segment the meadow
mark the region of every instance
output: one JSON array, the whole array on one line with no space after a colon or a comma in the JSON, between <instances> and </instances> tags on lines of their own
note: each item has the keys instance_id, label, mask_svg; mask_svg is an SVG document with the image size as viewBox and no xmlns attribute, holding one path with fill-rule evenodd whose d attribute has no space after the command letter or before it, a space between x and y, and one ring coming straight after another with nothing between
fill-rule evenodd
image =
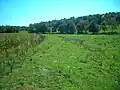
<instances>
[{"instance_id":1,"label":"meadow","mask_svg":"<svg viewBox=\"0 0 120 90\"><path fill-rule=\"evenodd\" d=\"M0 77L1 79L3 75L9 75L7 74L12 73L13 68L21 67L21 66L23 63L28 51L31 49L32 50L31 55L33 51L33 54L36 50L33 49L33 47L34 47L42 41L42 38L41 40L40 35L33 34L23 33L13 33L15 34L11 33L12 34L8 33L10 34L5 33L7 34L0 34L0 74L1 72Z\"/></svg>"},{"instance_id":2,"label":"meadow","mask_svg":"<svg viewBox=\"0 0 120 90\"><path fill-rule=\"evenodd\" d=\"M54 34L47 34L40 36L42 35L36 34L29 34L19 33L17 34L1 34L0 37L0 89L3 90L120 90L120 39L120 35L76 35Z\"/></svg>"}]
</instances>

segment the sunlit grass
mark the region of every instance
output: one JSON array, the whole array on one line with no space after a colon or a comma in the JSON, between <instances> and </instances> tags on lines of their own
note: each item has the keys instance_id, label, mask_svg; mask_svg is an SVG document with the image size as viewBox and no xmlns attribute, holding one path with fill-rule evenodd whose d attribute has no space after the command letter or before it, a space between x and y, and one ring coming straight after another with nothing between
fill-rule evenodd
<instances>
[{"instance_id":1,"label":"sunlit grass","mask_svg":"<svg viewBox=\"0 0 120 90\"><path fill-rule=\"evenodd\" d=\"M22 68L14 69L12 73L2 78L1 79L0 87L4 90L15 89L21 89L29 87L32 87L32 89L39 90L119 90L120 88L119 83L120 85L120 55L119 57L120 49L120 36L118 35L46 35L46 37L43 42L36 47L37 51L37 52L29 56L30 52L28 53L29 57L25 59L25 61L21 67Z\"/></svg>"}]
</instances>

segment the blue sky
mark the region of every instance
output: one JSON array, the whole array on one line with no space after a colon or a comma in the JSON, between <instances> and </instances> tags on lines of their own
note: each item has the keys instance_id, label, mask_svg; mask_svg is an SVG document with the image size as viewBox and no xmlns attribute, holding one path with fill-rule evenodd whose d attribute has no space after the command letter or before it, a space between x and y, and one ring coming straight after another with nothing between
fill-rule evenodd
<instances>
[{"instance_id":1,"label":"blue sky","mask_svg":"<svg viewBox=\"0 0 120 90\"><path fill-rule=\"evenodd\" d=\"M75 17L92 14L98 14L109 12L116 12L120 11L119 5L120 7L120 1L118 0L0 0L0 25L22 25L26 26L30 24L31 23L36 23L42 21L47 21L57 19L68 18L73 16Z\"/></svg>"}]
</instances>

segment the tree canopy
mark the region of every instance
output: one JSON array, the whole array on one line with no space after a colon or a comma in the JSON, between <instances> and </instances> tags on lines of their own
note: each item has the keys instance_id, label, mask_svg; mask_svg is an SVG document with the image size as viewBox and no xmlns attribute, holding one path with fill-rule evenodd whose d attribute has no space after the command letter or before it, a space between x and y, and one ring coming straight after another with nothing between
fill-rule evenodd
<instances>
[{"instance_id":1,"label":"tree canopy","mask_svg":"<svg viewBox=\"0 0 120 90\"><path fill-rule=\"evenodd\" d=\"M95 33L99 33L100 31L104 32L108 31L110 32L114 32L114 30L118 28L120 24L120 12L109 12L111 13L101 14L97 14L85 16L77 17L78 18L72 17L71 17L67 19L66 18L59 20L55 20L44 22L29 24L29 26L28 27L24 26L10 26L8 25L4 26L0 26L0 33L10 33L22 31L27 31L31 33L53 33L70 34L71 34L89 33L90 32Z\"/></svg>"}]
</instances>

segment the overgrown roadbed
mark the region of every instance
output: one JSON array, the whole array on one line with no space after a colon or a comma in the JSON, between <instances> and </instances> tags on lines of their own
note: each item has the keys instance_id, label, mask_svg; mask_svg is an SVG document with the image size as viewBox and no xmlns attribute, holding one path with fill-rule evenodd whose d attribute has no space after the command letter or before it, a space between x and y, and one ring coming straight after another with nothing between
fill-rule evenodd
<instances>
[{"instance_id":1,"label":"overgrown roadbed","mask_svg":"<svg viewBox=\"0 0 120 90\"><path fill-rule=\"evenodd\" d=\"M0 81L0 88L3 90L120 90L120 54L120 36L115 35L117 36L93 35L63 35L46 35L46 37L42 43L36 47L37 51L35 54L27 58L21 68L15 69L14 68L13 72L8 75L3 77Z\"/></svg>"}]
</instances>

